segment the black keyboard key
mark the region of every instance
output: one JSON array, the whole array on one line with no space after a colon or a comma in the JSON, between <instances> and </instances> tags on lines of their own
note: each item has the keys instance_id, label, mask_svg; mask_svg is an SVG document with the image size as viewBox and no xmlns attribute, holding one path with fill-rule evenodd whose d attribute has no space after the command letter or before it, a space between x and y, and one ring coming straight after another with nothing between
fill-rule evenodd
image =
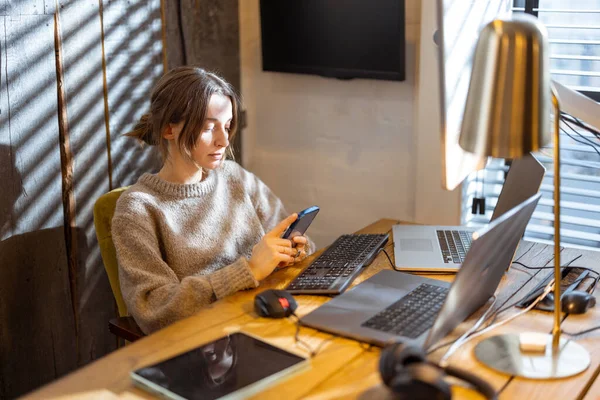
<instances>
[{"instance_id":1,"label":"black keyboard key","mask_svg":"<svg viewBox=\"0 0 600 400\"><path fill-rule=\"evenodd\" d=\"M362 272L362 268L368 265L388 241L388 234L360 234L358 235L342 235L304 271L290 283L286 289L293 294L341 294L358 275Z\"/></svg>"},{"instance_id":2,"label":"black keyboard key","mask_svg":"<svg viewBox=\"0 0 600 400\"><path fill-rule=\"evenodd\" d=\"M399 300L374 316L362 324L362 326L410 338L417 338L432 326L439 311L442 306L448 292L448 288L423 283Z\"/></svg>"},{"instance_id":3,"label":"black keyboard key","mask_svg":"<svg viewBox=\"0 0 600 400\"><path fill-rule=\"evenodd\" d=\"M467 231L449 230L437 230L436 232L442 255L443 261L446 263L463 263L467 253L471 245L471 232Z\"/></svg>"}]
</instances>

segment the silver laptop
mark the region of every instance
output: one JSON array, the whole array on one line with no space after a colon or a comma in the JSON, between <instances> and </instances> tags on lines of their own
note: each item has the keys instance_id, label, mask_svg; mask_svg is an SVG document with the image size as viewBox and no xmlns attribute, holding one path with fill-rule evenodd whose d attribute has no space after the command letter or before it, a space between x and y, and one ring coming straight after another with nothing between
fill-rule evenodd
<instances>
[{"instance_id":1,"label":"silver laptop","mask_svg":"<svg viewBox=\"0 0 600 400\"><path fill-rule=\"evenodd\" d=\"M339 296L326 303L301 319L302 323L314 328L382 346L396 340L412 341L426 349L444 337L469 316L487 302L496 290L541 196L537 194L505 213L482 230L475 233L470 251L452 284L396 271L384 270Z\"/></svg>"},{"instance_id":2,"label":"silver laptop","mask_svg":"<svg viewBox=\"0 0 600 400\"><path fill-rule=\"evenodd\" d=\"M471 245L471 234L478 229L462 226L454 226L394 225L393 229L394 251L396 268L403 271L446 273L458 271ZM544 176L545 168L530 154L525 157L514 160L510 168L491 219L493 221L506 212L538 192Z\"/></svg>"}]
</instances>

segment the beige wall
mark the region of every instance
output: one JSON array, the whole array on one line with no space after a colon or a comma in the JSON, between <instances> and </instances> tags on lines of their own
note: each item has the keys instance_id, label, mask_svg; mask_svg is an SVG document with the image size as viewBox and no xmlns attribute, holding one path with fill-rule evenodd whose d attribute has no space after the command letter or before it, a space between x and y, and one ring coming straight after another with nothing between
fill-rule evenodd
<instances>
[{"instance_id":1,"label":"beige wall","mask_svg":"<svg viewBox=\"0 0 600 400\"><path fill-rule=\"evenodd\" d=\"M338 235L352 232L379 218L386 217L414 221L420 213L420 201L428 201L427 196L416 197L424 191L418 187L417 175L426 176L428 181L440 182L439 175L428 176L429 165L419 158L418 142L427 147L427 142L439 140L439 131L430 129L424 133L417 133L417 91L416 78L421 16L421 0L406 0L406 60L407 80L402 82L355 79L347 81L308 75L263 72L261 66L259 11L258 0L245 0L240 2L241 79L248 124L243 133L244 165L262 179L281 197L289 211L297 211L314 204L321 206L321 212L309 232L319 246L329 245ZM423 151L425 158L438 158L439 150L433 155ZM436 65L425 72L437 75Z\"/></svg>"}]
</instances>

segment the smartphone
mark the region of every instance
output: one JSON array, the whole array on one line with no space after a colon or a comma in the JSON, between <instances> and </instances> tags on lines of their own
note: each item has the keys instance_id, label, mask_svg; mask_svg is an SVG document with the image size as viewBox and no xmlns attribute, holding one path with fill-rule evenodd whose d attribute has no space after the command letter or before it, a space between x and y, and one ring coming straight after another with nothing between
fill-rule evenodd
<instances>
[{"instance_id":1,"label":"smartphone","mask_svg":"<svg viewBox=\"0 0 600 400\"><path fill-rule=\"evenodd\" d=\"M318 206L312 206L298 213L298 218L293 222L282 236L282 238L287 239L291 239L296 236L303 235L306 231L316 216L320 209Z\"/></svg>"}]
</instances>

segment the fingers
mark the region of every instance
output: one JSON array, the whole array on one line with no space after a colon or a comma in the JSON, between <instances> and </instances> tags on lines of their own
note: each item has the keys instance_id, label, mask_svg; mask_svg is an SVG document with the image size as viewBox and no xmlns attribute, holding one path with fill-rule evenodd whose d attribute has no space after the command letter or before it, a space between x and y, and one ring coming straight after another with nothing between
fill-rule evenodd
<instances>
[{"instance_id":1,"label":"fingers","mask_svg":"<svg viewBox=\"0 0 600 400\"><path fill-rule=\"evenodd\" d=\"M292 240L296 245L296 247L303 247L307 244L308 240L305 236L295 236Z\"/></svg>"},{"instance_id":2,"label":"fingers","mask_svg":"<svg viewBox=\"0 0 600 400\"><path fill-rule=\"evenodd\" d=\"M277 245L276 250L278 253L287 255L293 257L297 252L297 250L296 249L291 247L292 246L278 246Z\"/></svg>"},{"instance_id":3,"label":"fingers","mask_svg":"<svg viewBox=\"0 0 600 400\"><path fill-rule=\"evenodd\" d=\"M274 228L269 232L266 235L274 237L280 237L286 230L297 218L297 215L298 214L294 213L289 216L283 220Z\"/></svg>"},{"instance_id":4,"label":"fingers","mask_svg":"<svg viewBox=\"0 0 600 400\"><path fill-rule=\"evenodd\" d=\"M290 248L294 245L293 244L291 240L279 238L274 238L276 239L273 239L271 243L272 243L275 245L287 247L291 247Z\"/></svg>"},{"instance_id":5,"label":"fingers","mask_svg":"<svg viewBox=\"0 0 600 400\"><path fill-rule=\"evenodd\" d=\"M295 258L295 261L298 262L304 260L307 256L307 254L305 250L303 249L298 249L301 251L298 251L294 258Z\"/></svg>"},{"instance_id":6,"label":"fingers","mask_svg":"<svg viewBox=\"0 0 600 400\"><path fill-rule=\"evenodd\" d=\"M286 264L291 263L294 261L294 257L286 254L280 253L279 253L277 257L277 258L281 265L281 263L282 263Z\"/></svg>"}]
</instances>

